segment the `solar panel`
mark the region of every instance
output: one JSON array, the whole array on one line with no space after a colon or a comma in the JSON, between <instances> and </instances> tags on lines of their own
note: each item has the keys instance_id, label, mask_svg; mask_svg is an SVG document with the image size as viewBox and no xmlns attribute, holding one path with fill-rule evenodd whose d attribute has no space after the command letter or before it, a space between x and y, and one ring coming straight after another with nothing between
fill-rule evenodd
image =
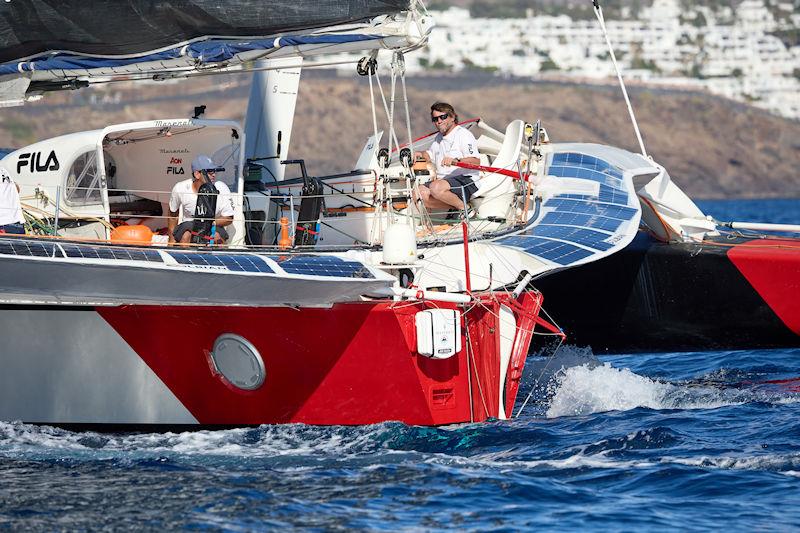
<instances>
[{"instance_id":1,"label":"solar panel","mask_svg":"<svg viewBox=\"0 0 800 533\"><path fill-rule=\"evenodd\" d=\"M558 177L566 177L586 179L600 183L618 189L622 187L622 174L619 170L615 170L600 171L590 168L574 166L552 165L548 168L548 174Z\"/></svg>"},{"instance_id":2,"label":"solar panel","mask_svg":"<svg viewBox=\"0 0 800 533\"><path fill-rule=\"evenodd\" d=\"M263 259L255 255L249 254L229 254L197 252L175 252L171 251L167 253L177 261L180 265L187 265L221 267L233 272L250 272L273 273L274 271Z\"/></svg>"},{"instance_id":3,"label":"solar panel","mask_svg":"<svg viewBox=\"0 0 800 533\"><path fill-rule=\"evenodd\" d=\"M0 242L0 254L6 255L19 256L54 257L63 257L63 255L55 243L45 242L38 242L25 240L11 239L2 239Z\"/></svg>"},{"instance_id":4,"label":"solar panel","mask_svg":"<svg viewBox=\"0 0 800 533\"><path fill-rule=\"evenodd\" d=\"M624 206L606 204L556 197L544 203L542 207L551 207L560 212L582 213L583 214L598 215L623 221L629 220L637 213L636 209Z\"/></svg>"},{"instance_id":5,"label":"solar panel","mask_svg":"<svg viewBox=\"0 0 800 533\"><path fill-rule=\"evenodd\" d=\"M580 213L552 211L546 214L540 224L555 224L591 228L614 233L624 222L619 219L605 217L600 215L578 214Z\"/></svg>"},{"instance_id":6,"label":"solar panel","mask_svg":"<svg viewBox=\"0 0 800 533\"><path fill-rule=\"evenodd\" d=\"M631 193L623 178L623 170L597 157L573 152L553 154L548 172L551 176L582 179L599 183L598 194L574 193L561 194L545 200L541 206L543 216L538 225L526 229L523 233L498 240L499 244L510 246L561 265L567 265L613 249L623 236L618 233L625 223L634 219L639 213L638 208L628 207Z\"/></svg>"},{"instance_id":7,"label":"solar panel","mask_svg":"<svg viewBox=\"0 0 800 533\"><path fill-rule=\"evenodd\" d=\"M613 175L617 175L621 178L621 173L618 168L603 160L586 154L570 152L564 153L557 153L553 155L551 165L574 166L592 169L602 172L610 173Z\"/></svg>"},{"instance_id":8,"label":"solar panel","mask_svg":"<svg viewBox=\"0 0 800 533\"><path fill-rule=\"evenodd\" d=\"M328 256L297 255L293 256L287 256L269 257L277 262L286 273L319 276L359 278L374 278L374 275L362 263L355 261L347 261L338 257Z\"/></svg>"},{"instance_id":9,"label":"solar panel","mask_svg":"<svg viewBox=\"0 0 800 533\"><path fill-rule=\"evenodd\" d=\"M606 233L600 232L585 228L578 228L569 226L555 225L538 225L530 230L534 236L541 237L547 237L563 241L572 242L598 250L604 251L613 247L613 244L604 241L613 235Z\"/></svg>"},{"instance_id":10,"label":"solar panel","mask_svg":"<svg viewBox=\"0 0 800 533\"><path fill-rule=\"evenodd\" d=\"M598 197L601 202L623 205L628 205L628 194L625 190L608 186L601 183L600 188L600 192Z\"/></svg>"},{"instance_id":11,"label":"solar panel","mask_svg":"<svg viewBox=\"0 0 800 533\"><path fill-rule=\"evenodd\" d=\"M94 259L124 260L137 261L156 262L160 263L164 261L156 250L146 250L131 248L122 248L99 246L94 246L71 244L61 244L62 247L67 257L75 258Z\"/></svg>"},{"instance_id":12,"label":"solar panel","mask_svg":"<svg viewBox=\"0 0 800 533\"><path fill-rule=\"evenodd\" d=\"M545 239L527 235L518 235L501 240L502 244L521 249L529 253L557 263L561 265L567 265L590 256L594 253L589 250L573 245L569 243Z\"/></svg>"}]
</instances>

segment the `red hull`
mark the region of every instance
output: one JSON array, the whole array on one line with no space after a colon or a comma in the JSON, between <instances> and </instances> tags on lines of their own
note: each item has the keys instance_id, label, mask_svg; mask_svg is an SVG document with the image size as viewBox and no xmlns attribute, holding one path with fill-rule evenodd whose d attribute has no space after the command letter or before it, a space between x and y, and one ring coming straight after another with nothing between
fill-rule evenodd
<instances>
[{"instance_id":1,"label":"red hull","mask_svg":"<svg viewBox=\"0 0 800 533\"><path fill-rule=\"evenodd\" d=\"M327 425L375 423L392 420L418 425L439 425L483 420L499 415L500 368L498 311L502 301L509 303L510 297L500 294L488 298L463 315L470 335L462 337L462 351L449 359L437 360L416 354L414 315L431 306L425 303L372 302L339 304L327 309L129 306L97 308L97 312L119 333L201 425L240 425L296 422ZM209 355L216 338L229 332L247 339L257 348L265 364L266 377L262 386L252 392L236 388L215 372ZM505 412L511 414L531 336L530 332L542 301L538 293L525 293L514 306L517 324L530 329L516 335L505 387ZM436 303L438 308L456 308L455 304Z\"/></svg>"},{"instance_id":2,"label":"red hull","mask_svg":"<svg viewBox=\"0 0 800 533\"><path fill-rule=\"evenodd\" d=\"M794 333L800 335L800 241L795 239L756 239L734 246L727 252L730 260L780 319Z\"/></svg>"}]
</instances>

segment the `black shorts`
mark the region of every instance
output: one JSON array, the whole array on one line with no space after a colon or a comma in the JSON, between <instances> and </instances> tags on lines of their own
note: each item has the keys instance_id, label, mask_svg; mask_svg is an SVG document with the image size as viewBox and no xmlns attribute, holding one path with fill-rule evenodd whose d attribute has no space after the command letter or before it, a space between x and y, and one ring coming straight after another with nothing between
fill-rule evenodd
<instances>
[{"instance_id":1,"label":"black shorts","mask_svg":"<svg viewBox=\"0 0 800 533\"><path fill-rule=\"evenodd\" d=\"M460 198L464 199L468 202L472 196L479 189L472 176L464 175L456 175L454 176L449 176L444 179L450 186L452 192Z\"/></svg>"},{"instance_id":2,"label":"black shorts","mask_svg":"<svg viewBox=\"0 0 800 533\"><path fill-rule=\"evenodd\" d=\"M176 241L180 241L185 232L192 231L194 221L192 220L181 222L173 232L173 236ZM224 227L216 226L216 232L221 236L223 240L228 241L228 235L227 231Z\"/></svg>"}]
</instances>

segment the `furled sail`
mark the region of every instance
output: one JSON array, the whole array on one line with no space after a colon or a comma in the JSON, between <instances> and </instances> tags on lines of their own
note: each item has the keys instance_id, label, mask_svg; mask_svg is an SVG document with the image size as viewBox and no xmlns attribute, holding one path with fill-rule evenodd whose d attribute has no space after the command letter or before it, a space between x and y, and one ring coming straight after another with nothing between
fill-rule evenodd
<instances>
[{"instance_id":1,"label":"furled sail","mask_svg":"<svg viewBox=\"0 0 800 533\"><path fill-rule=\"evenodd\" d=\"M429 18L418 13L415 0L184 0L30 0L26 2L0 2L0 15L5 23L0 29L0 106L21 103L27 95L46 90L69 89L108 80L180 76L199 71L232 70L252 60L313 56L385 48L401 50L415 48L423 44L430 30Z\"/></svg>"},{"instance_id":2,"label":"furled sail","mask_svg":"<svg viewBox=\"0 0 800 533\"><path fill-rule=\"evenodd\" d=\"M388 14L394 14L408 9L409 0L224 0L177 0L165 1L143 0L28 0L2 3L0 9L6 28L0 31L0 63L53 51L66 51L81 54L109 56L135 55L206 36L253 37L274 35L357 22Z\"/></svg>"}]
</instances>

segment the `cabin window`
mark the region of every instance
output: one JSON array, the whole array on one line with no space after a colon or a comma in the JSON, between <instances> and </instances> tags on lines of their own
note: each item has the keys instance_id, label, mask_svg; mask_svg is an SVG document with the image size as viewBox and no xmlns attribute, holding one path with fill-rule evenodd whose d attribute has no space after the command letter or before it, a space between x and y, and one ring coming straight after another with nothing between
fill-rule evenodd
<instances>
[{"instance_id":1,"label":"cabin window","mask_svg":"<svg viewBox=\"0 0 800 533\"><path fill-rule=\"evenodd\" d=\"M102 203L100 184L100 174L97 168L97 158L96 151L92 150L78 156L72 165L67 176L65 201L69 205L77 206L82 205L94 205Z\"/></svg>"}]
</instances>

